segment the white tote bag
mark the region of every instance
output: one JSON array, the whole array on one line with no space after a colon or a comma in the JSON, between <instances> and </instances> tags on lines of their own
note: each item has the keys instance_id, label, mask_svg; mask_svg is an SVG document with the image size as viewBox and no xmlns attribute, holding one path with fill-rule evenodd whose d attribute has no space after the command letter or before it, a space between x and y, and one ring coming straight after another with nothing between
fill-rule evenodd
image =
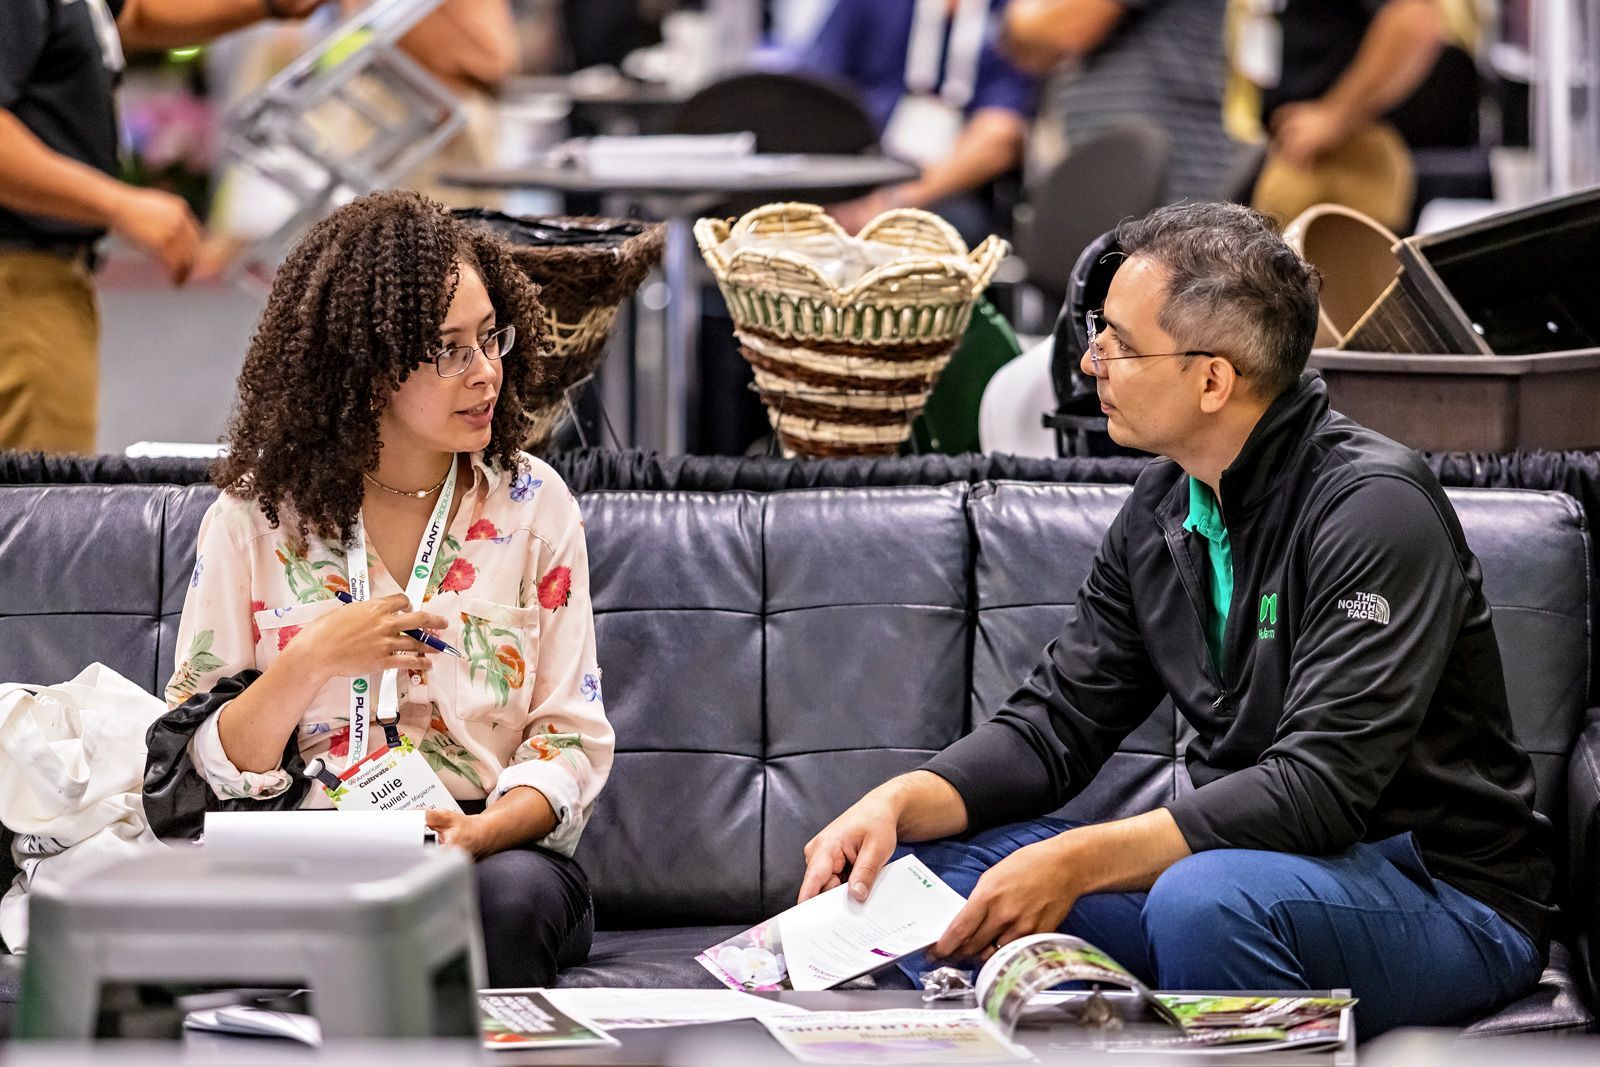
<instances>
[{"instance_id":1,"label":"white tote bag","mask_svg":"<svg viewBox=\"0 0 1600 1067\"><path fill-rule=\"evenodd\" d=\"M52 686L0 683L0 822L16 834L12 853L22 873L0 904L0 934L13 952L20 952L26 940L25 894L39 878L55 877L132 852L155 840L143 813L142 794L147 728L166 711L163 702L98 662L67 682Z\"/></svg>"}]
</instances>

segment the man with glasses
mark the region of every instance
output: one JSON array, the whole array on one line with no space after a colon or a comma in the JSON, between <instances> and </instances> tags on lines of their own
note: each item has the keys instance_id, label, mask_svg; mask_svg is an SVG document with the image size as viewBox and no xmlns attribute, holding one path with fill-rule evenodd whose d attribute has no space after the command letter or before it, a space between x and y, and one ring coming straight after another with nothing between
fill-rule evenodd
<instances>
[{"instance_id":1,"label":"man with glasses","mask_svg":"<svg viewBox=\"0 0 1600 1067\"><path fill-rule=\"evenodd\" d=\"M1513 737L1497 646L1477 564L1441 487L1417 454L1329 410L1322 380L1302 376L1316 327L1319 280L1264 216L1233 204L1164 207L1118 231L1124 253L1083 358L1117 443L1157 453L1108 531L1071 614L1028 678L995 716L924 765L873 790L809 842L802 899L846 881L859 899L900 842L931 842L916 852L969 900L930 954L941 959L985 958L1006 941L1055 928L1087 938L1153 985L1170 989L1352 988L1363 1038L1398 1025L1447 1024L1488 1012L1530 988L1543 968L1553 879L1548 822L1534 812L1531 760ZM1196 732L1185 757L1195 789L1134 818L1083 826L1046 816L1084 789L1122 741L1168 696Z\"/></svg>"}]
</instances>

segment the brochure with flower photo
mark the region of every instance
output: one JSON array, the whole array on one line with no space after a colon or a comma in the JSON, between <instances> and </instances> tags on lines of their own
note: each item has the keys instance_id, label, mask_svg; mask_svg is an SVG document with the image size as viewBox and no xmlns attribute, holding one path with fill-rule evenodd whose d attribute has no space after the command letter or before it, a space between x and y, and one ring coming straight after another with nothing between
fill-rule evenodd
<instances>
[{"instance_id":1,"label":"brochure with flower photo","mask_svg":"<svg viewBox=\"0 0 1600 1067\"><path fill-rule=\"evenodd\" d=\"M748 992L787 990L824 990L878 969L936 942L966 901L914 856L907 856L883 867L866 902L854 901L841 884L700 953L696 959L727 986Z\"/></svg>"}]
</instances>

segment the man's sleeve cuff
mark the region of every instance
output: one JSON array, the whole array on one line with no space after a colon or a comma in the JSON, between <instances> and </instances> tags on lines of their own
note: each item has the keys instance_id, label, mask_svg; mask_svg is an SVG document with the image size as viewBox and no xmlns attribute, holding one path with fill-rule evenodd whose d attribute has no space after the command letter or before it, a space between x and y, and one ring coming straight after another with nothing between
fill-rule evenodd
<instances>
[{"instance_id":1,"label":"man's sleeve cuff","mask_svg":"<svg viewBox=\"0 0 1600 1067\"><path fill-rule=\"evenodd\" d=\"M945 779L963 797L970 831L1036 817L1055 807L1049 776L1036 750L1014 729L992 722L963 737L928 760L921 768Z\"/></svg>"}]
</instances>

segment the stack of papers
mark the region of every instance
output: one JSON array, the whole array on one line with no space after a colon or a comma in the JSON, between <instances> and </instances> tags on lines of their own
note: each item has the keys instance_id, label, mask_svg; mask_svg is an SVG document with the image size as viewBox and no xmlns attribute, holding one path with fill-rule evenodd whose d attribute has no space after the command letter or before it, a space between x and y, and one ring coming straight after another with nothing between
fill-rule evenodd
<instances>
[{"instance_id":1,"label":"stack of papers","mask_svg":"<svg viewBox=\"0 0 1600 1067\"><path fill-rule=\"evenodd\" d=\"M745 132L720 135L600 136L566 142L552 152L557 163L573 163L586 167L590 176L598 180L703 178L710 174L735 170L755 151L755 134Z\"/></svg>"}]
</instances>

